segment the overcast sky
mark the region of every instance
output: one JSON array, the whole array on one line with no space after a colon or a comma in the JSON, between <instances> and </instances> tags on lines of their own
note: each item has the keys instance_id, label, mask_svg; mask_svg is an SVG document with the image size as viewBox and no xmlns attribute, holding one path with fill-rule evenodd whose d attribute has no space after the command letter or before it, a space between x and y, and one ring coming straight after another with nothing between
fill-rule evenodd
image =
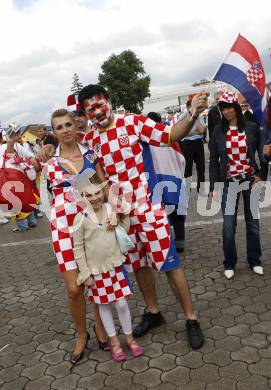
<instances>
[{"instance_id":1,"label":"overcast sky","mask_svg":"<svg viewBox=\"0 0 271 390\"><path fill-rule=\"evenodd\" d=\"M151 90L153 94L181 89L196 81L213 75L239 33L252 42L259 50L269 82L271 72L270 47L271 25L270 21L271 7L271 0L232 0L218 2L213 0L195 0L191 1L171 0L164 1L158 0L0 0L0 34L1 40L0 51L0 119L5 127L12 119L23 124L38 122L49 123L50 114L54 109L66 106L66 99L70 91L73 73L77 72L83 85L97 82L101 64L113 53L117 54L126 49L132 49L144 63L145 69L151 78Z\"/></svg>"}]
</instances>

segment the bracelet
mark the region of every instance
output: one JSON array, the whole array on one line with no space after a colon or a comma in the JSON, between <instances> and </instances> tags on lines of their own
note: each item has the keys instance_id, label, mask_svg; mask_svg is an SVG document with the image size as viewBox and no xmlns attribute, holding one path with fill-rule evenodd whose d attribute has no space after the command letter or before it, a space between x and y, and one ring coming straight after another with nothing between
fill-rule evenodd
<instances>
[{"instance_id":1,"label":"bracelet","mask_svg":"<svg viewBox=\"0 0 271 390\"><path fill-rule=\"evenodd\" d=\"M198 115L193 115L191 111L189 110L188 110L190 117L191 117L196 120L197 118L198 120Z\"/></svg>"}]
</instances>

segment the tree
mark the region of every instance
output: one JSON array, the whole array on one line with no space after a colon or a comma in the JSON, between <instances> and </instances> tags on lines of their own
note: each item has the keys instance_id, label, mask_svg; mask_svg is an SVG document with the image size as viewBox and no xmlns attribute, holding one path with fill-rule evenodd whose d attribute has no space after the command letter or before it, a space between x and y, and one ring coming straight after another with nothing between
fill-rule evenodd
<instances>
[{"instance_id":1,"label":"tree","mask_svg":"<svg viewBox=\"0 0 271 390\"><path fill-rule=\"evenodd\" d=\"M83 87L83 85L84 84L80 83L79 79L79 75L76 73L74 73L72 83L71 92L74 94L78 95L80 91Z\"/></svg>"},{"instance_id":2,"label":"tree","mask_svg":"<svg viewBox=\"0 0 271 390\"><path fill-rule=\"evenodd\" d=\"M134 113L139 113L142 111L145 98L150 96L149 88L150 82L150 78L145 72L142 61L138 58L134 52L130 50L126 50L118 55L112 54L101 66L102 71L99 75L99 83L106 88L112 101L114 110L123 107L126 111Z\"/></svg>"}]
</instances>

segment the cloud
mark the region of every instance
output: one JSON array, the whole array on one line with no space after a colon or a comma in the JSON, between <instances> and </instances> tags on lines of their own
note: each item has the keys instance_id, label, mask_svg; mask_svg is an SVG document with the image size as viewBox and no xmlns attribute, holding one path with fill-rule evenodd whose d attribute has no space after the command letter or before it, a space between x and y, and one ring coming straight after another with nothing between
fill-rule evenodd
<instances>
[{"instance_id":1,"label":"cloud","mask_svg":"<svg viewBox=\"0 0 271 390\"><path fill-rule=\"evenodd\" d=\"M126 49L132 49L142 61L146 71L151 76L151 89L157 93L162 93L170 88L177 90L205 77L211 77L240 32L256 45L262 57L265 69L270 80L270 58L269 54L271 27L269 19L271 8L270 0L263 0L260 7L250 8L248 0L235 1L234 10L230 5L214 13L210 12L214 2L197 0L192 3L173 0L167 3L150 0L60 0L0 0L1 23L0 27L1 43L0 76L1 91L0 100L0 118L4 124L16 118L25 124L32 121L49 122L50 114L53 109L65 106L74 73L78 73L83 84L97 82L102 63L113 53L117 54ZM253 23L250 22L253 12Z\"/></svg>"},{"instance_id":2,"label":"cloud","mask_svg":"<svg viewBox=\"0 0 271 390\"><path fill-rule=\"evenodd\" d=\"M195 20L174 24L163 24L161 27L161 31L164 37L167 42L187 42L189 45L196 41L200 38L202 40L211 37L215 32L213 28L208 24L206 22L195 19Z\"/></svg>"}]
</instances>

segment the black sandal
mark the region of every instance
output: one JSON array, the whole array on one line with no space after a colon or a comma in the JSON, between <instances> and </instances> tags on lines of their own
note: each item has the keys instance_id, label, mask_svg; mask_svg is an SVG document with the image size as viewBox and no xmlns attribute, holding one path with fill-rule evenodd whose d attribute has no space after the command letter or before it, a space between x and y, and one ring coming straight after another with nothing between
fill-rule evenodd
<instances>
[{"instance_id":1,"label":"black sandal","mask_svg":"<svg viewBox=\"0 0 271 390\"><path fill-rule=\"evenodd\" d=\"M99 346L99 350L100 349L104 351L109 351L111 350L110 346L110 342L108 341L103 342L99 340L96 332L95 325L94 323L93 328L93 330L97 340Z\"/></svg>"},{"instance_id":2,"label":"black sandal","mask_svg":"<svg viewBox=\"0 0 271 390\"><path fill-rule=\"evenodd\" d=\"M84 353L84 349L85 350L90 339L90 335L91 334L87 333L87 337L86 342L84 348L82 352L78 354L71 354L70 358L69 360L72 365L74 365L78 363L82 358Z\"/></svg>"}]
</instances>

